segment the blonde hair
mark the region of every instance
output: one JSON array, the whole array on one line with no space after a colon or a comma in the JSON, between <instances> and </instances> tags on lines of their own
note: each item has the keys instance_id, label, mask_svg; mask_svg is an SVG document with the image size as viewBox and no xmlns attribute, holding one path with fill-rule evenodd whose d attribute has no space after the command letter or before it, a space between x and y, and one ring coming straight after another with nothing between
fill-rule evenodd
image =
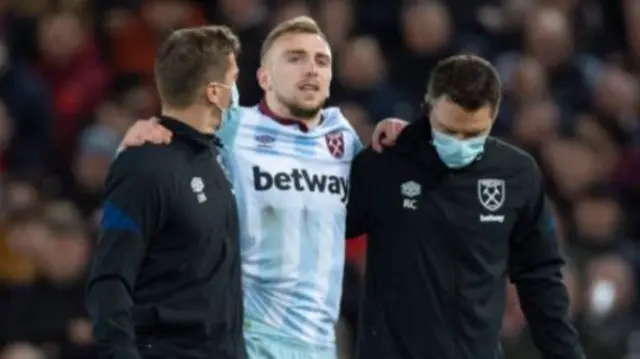
<instances>
[{"instance_id":1,"label":"blonde hair","mask_svg":"<svg viewBox=\"0 0 640 359\"><path fill-rule=\"evenodd\" d=\"M316 34L326 39L326 37L314 19L307 16L299 16L285 21L276 26L267 36L262 45L260 55L261 62L264 62L265 57L275 42L284 35L291 34Z\"/></svg>"}]
</instances>

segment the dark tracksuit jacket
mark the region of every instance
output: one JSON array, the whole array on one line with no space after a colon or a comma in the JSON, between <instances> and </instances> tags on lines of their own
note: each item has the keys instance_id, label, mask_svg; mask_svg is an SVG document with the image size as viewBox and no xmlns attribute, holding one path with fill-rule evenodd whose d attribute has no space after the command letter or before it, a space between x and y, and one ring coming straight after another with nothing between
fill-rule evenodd
<instances>
[{"instance_id":1,"label":"dark tracksuit jacket","mask_svg":"<svg viewBox=\"0 0 640 359\"><path fill-rule=\"evenodd\" d=\"M198 358L245 359L245 350L242 332L243 315L237 210L230 184L217 160L216 137L203 134L175 119L162 118L161 123L175 134L170 145L146 145L125 150L115 160L108 173L101 231L90 268L87 290L87 305L94 327L94 336L101 358L125 359L146 358Z\"/></svg>"},{"instance_id":2,"label":"dark tracksuit jacket","mask_svg":"<svg viewBox=\"0 0 640 359\"><path fill-rule=\"evenodd\" d=\"M396 146L379 155L369 148L358 155L352 166L347 226L347 236L351 238L363 233L368 233L366 282L357 349L359 359L495 359L500 357L499 335L505 304L507 278L516 284L522 308L529 323L534 340L545 359L583 359L583 352L568 312L569 301L561 274L563 260L555 235L554 225L546 204L542 176L534 160L522 151L491 137L487 141L484 154L468 167L452 171L442 163L431 143L431 129L426 119L420 119L406 128L398 138Z\"/></svg>"}]
</instances>

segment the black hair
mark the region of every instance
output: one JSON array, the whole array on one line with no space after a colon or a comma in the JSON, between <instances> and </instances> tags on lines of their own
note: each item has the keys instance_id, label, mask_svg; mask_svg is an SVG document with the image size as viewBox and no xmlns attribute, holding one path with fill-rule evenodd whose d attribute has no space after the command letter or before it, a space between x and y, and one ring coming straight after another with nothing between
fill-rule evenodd
<instances>
[{"instance_id":1,"label":"black hair","mask_svg":"<svg viewBox=\"0 0 640 359\"><path fill-rule=\"evenodd\" d=\"M496 114L501 98L501 83L497 71L490 62L476 55L467 54L449 57L439 62L432 71L428 85L428 96L432 99L438 99L444 96L454 103L468 111L475 111L487 105L491 106L492 112Z\"/></svg>"}]
</instances>

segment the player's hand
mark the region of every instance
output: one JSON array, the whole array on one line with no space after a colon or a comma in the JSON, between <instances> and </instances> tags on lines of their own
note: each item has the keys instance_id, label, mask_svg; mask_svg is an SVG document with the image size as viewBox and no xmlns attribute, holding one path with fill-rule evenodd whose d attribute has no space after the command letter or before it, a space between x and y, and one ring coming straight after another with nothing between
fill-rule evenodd
<instances>
[{"instance_id":1,"label":"player's hand","mask_svg":"<svg viewBox=\"0 0 640 359\"><path fill-rule=\"evenodd\" d=\"M409 123L409 122L395 118L387 118L377 124L373 132L371 143L372 148L377 152L381 153L385 147L391 147L395 145L395 142L401 132Z\"/></svg>"},{"instance_id":2,"label":"player's hand","mask_svg":"<svg viewBox=\"0 0 640 359\"><path fill-rule=\"evenodd\" d=\"M120 144L119 151L128 147L133 147L140 146L147 142L157 144L167 144L171 142L172 136L172 132L159 124L157 118L152 118L145 120L139 120L130 128L129 128Z\"/></svg>"}]
</instances>

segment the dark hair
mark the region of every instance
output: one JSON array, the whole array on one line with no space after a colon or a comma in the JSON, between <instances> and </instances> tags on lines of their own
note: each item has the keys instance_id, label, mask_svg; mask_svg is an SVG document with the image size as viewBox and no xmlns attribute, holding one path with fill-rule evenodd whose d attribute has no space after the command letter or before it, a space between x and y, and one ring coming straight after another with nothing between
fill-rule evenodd
<instances>
[{"instance_id":1,"label":"dark hair","mask_svg":"<svg viewBox=\"0 0 640 359\"><path fill-rule=\"evenodd\" d=\"M449 57L439 62L431 73L427 91L430 98L435 99L445 96L451 101L468 111L475 111L489 104L493 112L497 111L501 97L501 83L496 69L486 60L478 56L469 54L464 54Z\"/></svg>"},{"instance_id":2,"label":"dark hair","mask_svg":"<svg viewBox=\"0 0 640 359\"><path fill-rule=\"evenodd\" d=\"M184 108L193 104L197 97L198 90L207 83L221 80L228 69L229 64L228 55L232 54L237 55L240 49L240 42L234 33L227 26L205 26L207 27L188 28L177 30L170 35L160 47L155 60L155 76L159 94L163 104L175 108Z\"/></svg>"}]
</instances>

